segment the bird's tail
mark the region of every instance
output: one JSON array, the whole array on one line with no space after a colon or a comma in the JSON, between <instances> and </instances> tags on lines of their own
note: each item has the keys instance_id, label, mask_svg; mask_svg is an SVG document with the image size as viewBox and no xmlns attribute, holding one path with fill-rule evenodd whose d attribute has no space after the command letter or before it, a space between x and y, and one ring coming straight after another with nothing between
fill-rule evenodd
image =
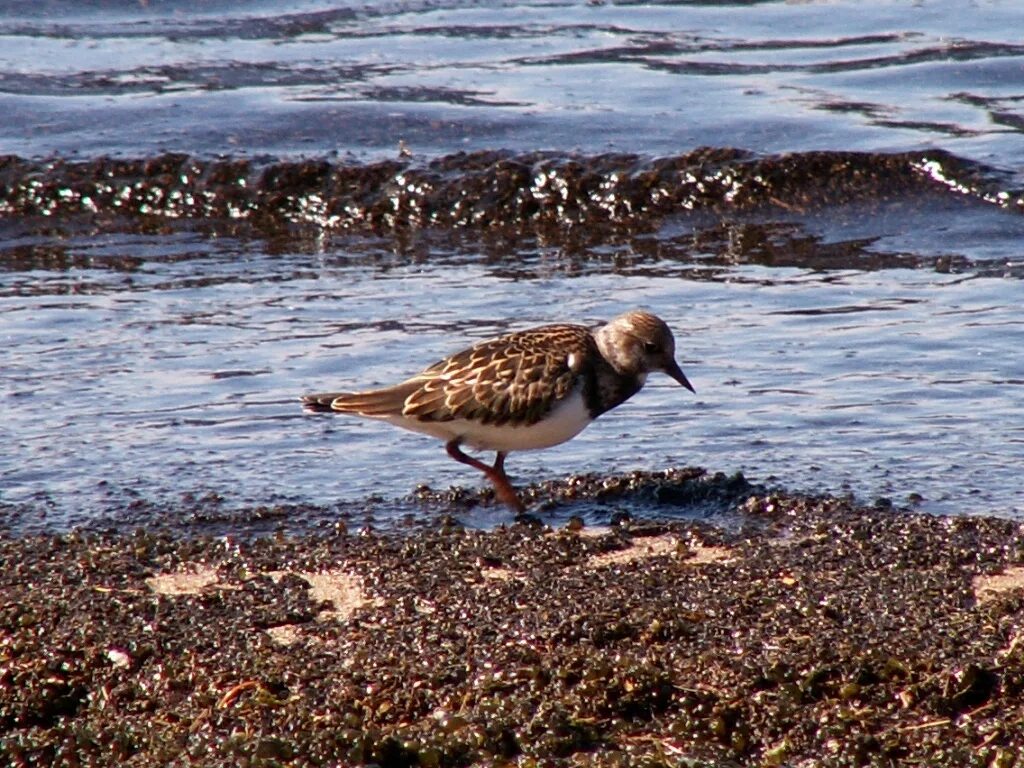
<instances>
[{"instance_id":1,"label":"bird's tail","mask_svg":"<svg viewBox=\"0 0 1024 768\"><path fill-rule=\"evenodd\" d=\"M404 383L389 388L359 392L322 393L302 396L302 403L305 410L316 413L350 413L370 417L388 417L402 414L406 399L417 386Z\"/></svg>"},{"instance_id":2,"label":"bird's tail","mask_svg":"<svg viewBox=\"0 0 1024 768\"><path fill-rule=\"evenodd\" d=\"M302 396L301 400L304 410L315 413L322 413L333 412L332 404L336 399L348 397L351 393L319 393Z\"/></svg>"}]
</instances>

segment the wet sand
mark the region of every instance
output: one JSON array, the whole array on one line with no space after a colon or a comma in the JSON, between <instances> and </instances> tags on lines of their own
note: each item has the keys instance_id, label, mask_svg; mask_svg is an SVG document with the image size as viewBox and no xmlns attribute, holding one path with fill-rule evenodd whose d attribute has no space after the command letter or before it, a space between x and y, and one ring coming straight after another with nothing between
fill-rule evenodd
<instances>
[{"instance_id":1,"label":"wet sand","mask_svg":"<svg viewBox=\"0 0 1024 768\"><path fill-rule=\"evenodd\" d=\"M243 541L162 534L65 534L0 540L0 753L9 765L470 765L850 765L1013 766L1024 745L1024 525L991 517L933 517L840 499L791 496L753 489L735 495L734 523L621 521L609 528L510 525L488 532L465 530L452 517L413 535L337 530L328 535L266 537ZM695 492L692 472L531 489L556 496L660 494L670 503ZM738 491L736 479L713 478L701 486L710 495ZM449 505L490 503L470 494Z\"/></svg>"}]
</instances>

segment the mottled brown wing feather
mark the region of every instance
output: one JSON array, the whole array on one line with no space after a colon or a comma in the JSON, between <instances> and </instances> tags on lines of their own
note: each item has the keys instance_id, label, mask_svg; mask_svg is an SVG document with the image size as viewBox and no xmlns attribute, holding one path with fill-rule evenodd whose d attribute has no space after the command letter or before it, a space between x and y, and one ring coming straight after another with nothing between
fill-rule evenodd
<instances>
[{"instance_id":1,"label":"mottled brown wing feather","mask_svg":"<svg viewBox=\"0 0 1024 768\"><path fill-rule=\"evenodd\" d=\"M571 325L552 325L510 334L494 340L483 342L436 363L407 383L419 382L419 386L405 400L404 415L427 421L473 420L495 425L532 425L547 414L553 404L570 393L576 382L582 362L591 355L598 354L592 335L586 327Z\"/></svg>"}]
</instances>

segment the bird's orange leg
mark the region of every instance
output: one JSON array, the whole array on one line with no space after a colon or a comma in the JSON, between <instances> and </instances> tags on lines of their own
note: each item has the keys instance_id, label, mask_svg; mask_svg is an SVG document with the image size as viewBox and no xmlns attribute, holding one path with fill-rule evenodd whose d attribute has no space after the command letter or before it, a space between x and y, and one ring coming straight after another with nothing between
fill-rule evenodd
<instances>
[{"instance_id":1,"label":"bird's orange leg","mask_svg":"<svg viewBox=\"0 0 1024 768\"><path fill-rule=\"evenodd\" d=\"M490 466L463 452L460 447L461 440L457 438L446 443L446 450L449 456L459 462L473 467L484 473L494 487L497 498L520 514L525 513L525 507L510 482L504 470L504 461L506 453L498 451L494 466Z\"/></svg>"}]
</instances>

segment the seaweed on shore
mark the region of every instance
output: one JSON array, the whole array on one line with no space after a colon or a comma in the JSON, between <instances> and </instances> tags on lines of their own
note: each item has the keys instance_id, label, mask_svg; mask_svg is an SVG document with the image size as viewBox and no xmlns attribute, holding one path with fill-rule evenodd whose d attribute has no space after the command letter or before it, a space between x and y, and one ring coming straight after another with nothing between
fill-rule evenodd
<instances>
[{"instance_id":1,"label":"seaweed on shore","mask_svg":"<svg viewBox=\"0 0 1024 768\"><path fill-rule=\"evenodd\" d=\"M745 523L728 531L702 523L626 522L613 528L560 530L515 525L486 532L466 530L453 521L413 535L336 531L328 535L253 539L181 538L144 532L127 535L71 534L0 540L0 756L13 766L203 765L310 766L364 763L387 766L538 765L858 765L1015 766L1024 747L1024 533L1017 522L985 517L942 518L853 505L849 500L754 493L740 505Z\"/></svg>"}]
</instances>

